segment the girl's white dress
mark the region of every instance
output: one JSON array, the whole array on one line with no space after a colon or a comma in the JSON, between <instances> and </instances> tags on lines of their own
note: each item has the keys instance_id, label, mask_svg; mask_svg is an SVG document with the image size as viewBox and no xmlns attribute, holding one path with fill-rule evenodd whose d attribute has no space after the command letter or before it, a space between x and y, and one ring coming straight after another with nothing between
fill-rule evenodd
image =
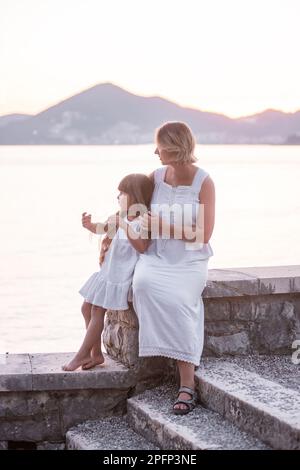
<instances>
[{"instance_id":1,"label":"girl's white dress","mask_svg":"<svg viewBox=\"0 0 300 470\"><path fill-rule=\"evenodd\" d=\"M105 258L99 271L92 274L79 291L86 301L94 305L113 310L125 310L129 308L128 301L132 300L132 292L131 287L134 269L139 257L138 251L134 249L127 237L126 233L123 229L119 227L105 255ZM125 220L137 234L141 229L141 216L130 221L125 217Z\"/></svg>"}]
</instances>

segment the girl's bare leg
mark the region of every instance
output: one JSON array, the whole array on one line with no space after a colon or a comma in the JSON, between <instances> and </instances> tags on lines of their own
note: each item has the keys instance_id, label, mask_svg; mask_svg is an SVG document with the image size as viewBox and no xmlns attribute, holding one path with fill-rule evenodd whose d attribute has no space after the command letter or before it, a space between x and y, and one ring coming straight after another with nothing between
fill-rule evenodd
<instances>
[{"instance_id":1,"label":"girl's bare leg","mask_svg":"<svg viewBox=\"0 0 300 470\"><path fill-rule=\"evenodd\" d=\"M179 370L180 376L180 386L186 386L192 388L194 391L195 387L194 380L195 366L194 364L178 360L177 362ZM185 400L191 399L191 395L185 392L181 392L178 398ZM180 403L174 406L175 409L179 408L182 409L187 409L188 407L187 405Z\"/></svg>"},{"instance_id":2,"label":"girl's bare leg","mask_svg":"<svg viewBox=\"0 0 300 470\"><path fill-rule=\"evenodd\" d=\"M103 328L104 322L104 318L106 310L101 307L92 306L91 311L91 319L88 326L84 340L79 350L72 360L67 364L62 367L63 370L68 371L73 371L82 366L91 362L91 358L90 354L93 347L99 339L99 335L101 335ZM104 363L104 357L103 360Z\"/></svg>"},{"instance_id":3,"label":"girl's bare leg","mask_svg":"<svg viewBox=\"0 0 300 470\"><path fill-rule=\"evenodd\" d=\"M104 362L104 358L101 349L101 333L100 331L99 336L99 337L92 349L90 354L91 358L95 364L82 367L85 369L89 369L95 365L100 364ZM85 301L84 301L81 308L81 311L85 321L86 328L87 330L91 319L91 311L93 306L92 304ZM103 326L102 329L103 331Z\"/></svg>"},{"instance_id":4,"label":"girl's bare leg","mask_svg":"<svg viewBox=\"0 0 300 470\"><path fill-rule=\"evenodd\" d=\"M91 314L92 304L85 301L84 301L81 308L82 315L83 315L86 327L87 330L89 323L91 319Z\"/></svg>"}]
</instances>

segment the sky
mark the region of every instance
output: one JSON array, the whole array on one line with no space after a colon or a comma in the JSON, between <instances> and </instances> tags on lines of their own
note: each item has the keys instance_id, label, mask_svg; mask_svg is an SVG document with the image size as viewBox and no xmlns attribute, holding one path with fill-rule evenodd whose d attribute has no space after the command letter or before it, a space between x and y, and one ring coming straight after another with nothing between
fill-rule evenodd
<instances>
[{"instance_id":1,"label":"sky","mask_svg":"<svg viewBox=\"0 0 300 470\"><path fill-rule=\"evenodd\" d=\"M15 113L35 114L71 96L99 83L111 82L135 94L145 96L161 96L181 105L235 117L250 115L270 108L293 112L300 109L300 63L299 59L300 39L300 0L0 0L0 115Z\"/></svg>"}]
</instances>

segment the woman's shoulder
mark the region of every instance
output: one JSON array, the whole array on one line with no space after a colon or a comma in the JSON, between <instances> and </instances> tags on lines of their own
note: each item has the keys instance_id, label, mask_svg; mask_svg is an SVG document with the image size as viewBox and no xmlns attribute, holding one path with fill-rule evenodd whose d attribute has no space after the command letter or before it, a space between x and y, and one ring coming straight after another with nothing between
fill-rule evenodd
<instances>
[{"instance_id":1,"label":"woman's shoulder","mask_svg":"<svg viewBox=\"0 0 300 470\"><path fill-rule=\"evenodd\" d=\"M165 170L167 166L168 165L164 165L160 167L159 167L153 171L148 175L151 180L156 184L160 181Z\"/></svg>"},{"instance_id":2,"label":"woman's shoulder","mask_svg":"<svg viewBox=\"0 0 300 470\"><path fill-rule=\"evenodd\" d=\"M203 179L201 183L200 188L199 195L201 195L203 197L204 194L213 194L215 191L215 187L214 182L209 173L207 172L205 172L204 176L203 174Z\"/></svg>"}]
</instances>

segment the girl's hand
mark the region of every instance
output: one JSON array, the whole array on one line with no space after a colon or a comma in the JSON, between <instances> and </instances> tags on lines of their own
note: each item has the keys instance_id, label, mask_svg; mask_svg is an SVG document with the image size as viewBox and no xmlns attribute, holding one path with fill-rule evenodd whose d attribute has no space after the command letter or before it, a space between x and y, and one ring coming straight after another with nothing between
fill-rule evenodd
<instances>
[{"instance_id":1,"label":"girl's hand","mask_svg":"<svg viewBox=\"0 0 300 470\"><path fill-rule=\"evenodd\" d=\"M88 214L86 212L82 213L82 226L88 230L93 231L94 225L96 225L91 222L91 214L86 215Z\"/></svg>"}]
</instances>

